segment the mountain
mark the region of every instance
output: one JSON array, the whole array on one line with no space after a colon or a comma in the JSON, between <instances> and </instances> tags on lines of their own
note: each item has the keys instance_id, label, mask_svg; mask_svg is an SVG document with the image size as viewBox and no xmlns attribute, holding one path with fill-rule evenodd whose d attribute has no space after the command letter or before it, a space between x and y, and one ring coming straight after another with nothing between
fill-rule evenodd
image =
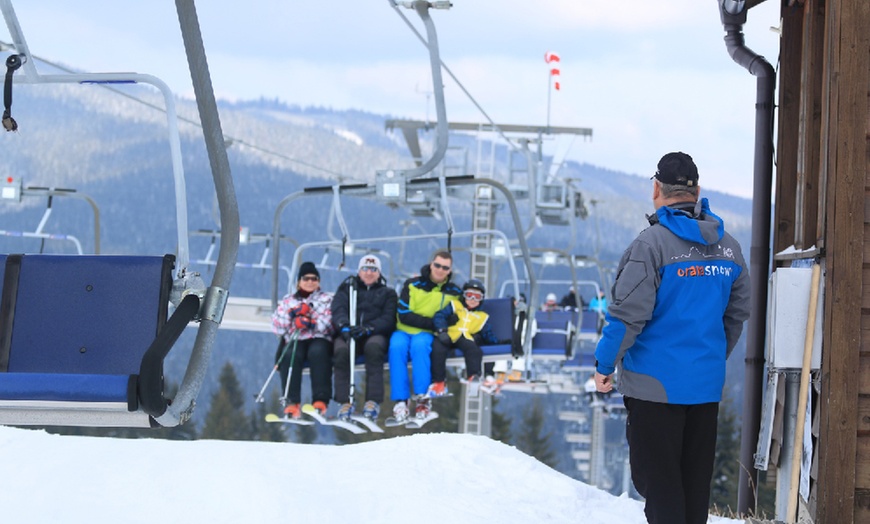
<instances>
[{"instance_id":1,"label":"mountain","mask_svg":"<svg viewBox=\"0 0 870 524\"><path fill-rule=\"evenodd\" d=\"M16 85L14 112L20 131L1 135L5 161L0 168L2 179L22 179L25 187L68 188L89 196L99 207L101 253L172 253L176 251L174 188L164 113L152 106L162 107L162 100L146 87L113 87L125 95L93 85L49 86ZM259 240L271 233L276 210L284 199L307 188L342 183L373 183L377 170L412 167L401 134L384 132L386 116L362 112L291 106L272 99L218 104L243 225ZM533 227L527 201L518 203L523 227L534 229L527 239L532 248L567 249L576 254L593 256L597 245L602 267L611 272L624 248L646 224L644 214L652 211L648 178L570 161L559 166L559 176L573 180L591 211L587 220L575 219L573 232L568 226ZM390 237L410 233L448 233L447 221L412 213L405 207L387 206L368 198L342 197L342 217L329 212L333 200L330 190L294 199L278 218L282 229L281 264L289 266L293 245L342 239L340 224L345 222L350 239ZM217 228L210 170L194 102L178 98L182 160L186 176L192 269L202 272L207 283L212 266L201 264L214 240L209 232ZM209 373L199 397L194 423L202 421L223 363L231 361L249 400L260 390L274 362L275 338L272 334L219 331ZM94 214L82 199L26 197L19 203L0 199L0 229L8 232L35 231L50 209L43 232L76 236L86 253L94 251ZM376 244L387 252L391 284L396 285L420 268L434 249L446 246L446 238ZM748 252L750 200L707 191L713 208ZM460 189L450 201L459 278L467 274L469 240L458 233L471 229L470 192ZM242 297L271 297L271 272L250 267L236 269L229 294ZM38 239L0 235L2 252L73 253L70 241ZM188 329L169 356L166 373L170 380L181 381L195 333ZM343 259L341 250L318 244L305 251L305 257L335 268L356 263L357 254ZM254 267L277 247L258 241L240 247L239 262ZM507 180L510 151L503 143L494 148L495 179ZM730 361L729 386L740 398L742 344ZM495 227L514 239L518 234L503 204ZM539 279L568 280L567 268L534 268ZM453 134L450 145L463 145L467 155L475 153L476 144L469 134ZM518 414L528 401L527 395L503 402L505 411ZM324 289L335 289L345 273L324 270ZM510 264L501 261L496 268L501 280L511 278ZM579 270L579 279L600 280L597 270ZM431 132L421 139L425 155L434 147ZM555 416L548 418L548 431L557 432L559 423ZM283 295L289 283L282 274L279 294ZM541 291L563 294L567 289L555 287Z\"/></svg>"}]
</instances>

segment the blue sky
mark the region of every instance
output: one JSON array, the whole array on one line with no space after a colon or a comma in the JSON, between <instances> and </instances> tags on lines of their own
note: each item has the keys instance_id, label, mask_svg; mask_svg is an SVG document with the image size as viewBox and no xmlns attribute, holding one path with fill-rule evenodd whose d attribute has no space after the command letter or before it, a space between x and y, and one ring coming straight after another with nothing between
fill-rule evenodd
<instances>
[{"instance_id":1,"label":"blue sky","mask_svg":"<svg viewBox=\"0 0 870 524\"><path fill-rule=\"evenodd\" d=\"M715 0L673 0L665 3L634 0L454 0L451 10L433 10L442 59L492 119L501 124L543 125L547 122L548 68L543 55L550 50L561 55L561 91L552 93L549 115L551 125L593 128L593 140L547 142L548 153L629 173L648 175L664 152L680 149L692 155L700 168L701 186L750 198L752 182L756 79L728 56ZM276 98L291 104L360 109L396 117L421 118L434 115L427 51L387 0L262 0L242 3L223 0L198 1L197 8L216 95L227 99ZM88 71L132 71L157 75L183 96L192 93L174 2L32 0L14 5L32 53ZM768 0L750 11L744 31L747 45L776 67L779 35L768 28L779 25L779 3ZM486 120L448 75L444 75L448 118L452 121L481 122ZM414 10L400 10L425 35L424 29ZM5 27L0 29L0 39L10 41Z\"/></svg>"}]
</instances>

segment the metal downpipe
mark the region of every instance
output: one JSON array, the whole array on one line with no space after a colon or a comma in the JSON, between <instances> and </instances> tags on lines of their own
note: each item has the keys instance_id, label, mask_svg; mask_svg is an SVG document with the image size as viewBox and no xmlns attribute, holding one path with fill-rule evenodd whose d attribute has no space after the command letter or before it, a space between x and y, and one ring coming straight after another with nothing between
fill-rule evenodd
<instances>
[{"instance_id":1,"label":"metal downpipe","mask_svg":"<svg viewBox=\"0 0 870 524\"><path fill-rule=\"evenodd\" d=\"M760 425L764 362L764 350L767 309L767 284L770 273L770 243L774 114L775 70L765 59L745 46L742 27L746 20L745 2L734 0L720 0L720 14L726 34L724 38L728 52L734 61L746 69L757 78L751 242L750 253L751 296L750 300L751 312L747 330L740 458L741 467L738 485L738 514L746 515L756 508L757 470L753 467Z\"/></svg>"}]
</instances>

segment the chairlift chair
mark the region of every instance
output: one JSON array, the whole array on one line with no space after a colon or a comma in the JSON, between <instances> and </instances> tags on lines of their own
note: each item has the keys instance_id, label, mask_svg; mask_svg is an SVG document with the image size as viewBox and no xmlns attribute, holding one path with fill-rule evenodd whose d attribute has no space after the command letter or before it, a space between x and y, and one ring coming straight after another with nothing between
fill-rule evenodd
<instances>
[{"instance_id":1,"label":"chairlift chair","mask_svg":"<svg viewBox=\"0 0 870 524\"><path fill-rule=\"evenodd\" d=\"M178 237L178 255L145 256L131 255L65 255L1 254L0 263L3 267L0 313L0 424L120 427L144 427L175 426L189 419L206 370L215 333L222 317L238 246L238 238L223 238L212 285L206 289L196 274L188 274L186 199L173 97L167 86L155 77L133 73L42 75L37 71L10 1L0 0L0 7L13 39L20 72L6 75L17 83L84 83L145 82L158 88L164 95L175 179ZM224 230L238 229L238 211L207 69L193 1L179 0L176 4L221 211L221 225ZM191 318L200 318L200 325L187 369L174 400L165 398L163 360ZM170 300L176 308L168 318ZM12 84L7 81L6 92L11 92Z\"/></svg>"}]
</instances>

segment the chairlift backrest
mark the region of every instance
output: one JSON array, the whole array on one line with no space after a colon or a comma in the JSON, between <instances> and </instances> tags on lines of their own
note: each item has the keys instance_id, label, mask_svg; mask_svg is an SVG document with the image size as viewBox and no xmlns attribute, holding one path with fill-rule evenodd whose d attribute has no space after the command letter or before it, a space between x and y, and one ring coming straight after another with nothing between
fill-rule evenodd
<instances>
[{"instance_id":1,"label":"chairlift backrest","mask_svg":"<svg viewBox=\"0 0 870 524\"><path fill-rule=\"evenodd\" d=\"M151 427L164 411L162 362L174 339L165 329L172 282L173 256L91 256L18 254L1 256L3 273L0 308L0 423L22 425L83 425ZM199 303L197 299L193 308L185 307L187 314L196 313Z\"/></svg>"},{"instance_id":2,"label":"chairlift backrest","mask_svg":"<svg viewBox=\"0 0 870 524\"><path fill-rule=\"evenodd\" d=\"M4 306L10 303L10 311L3 328L11 328L9 345L0 345L0 351L9 355L8 371L15 372L126 374L138 374L141 358L167 319L173 257L169 255L162 257L14 255L7 258L6 271L10 287L4 290ZM9 277L9 272L18 272L18 279Z\"/></svg>"}]
</instances>

